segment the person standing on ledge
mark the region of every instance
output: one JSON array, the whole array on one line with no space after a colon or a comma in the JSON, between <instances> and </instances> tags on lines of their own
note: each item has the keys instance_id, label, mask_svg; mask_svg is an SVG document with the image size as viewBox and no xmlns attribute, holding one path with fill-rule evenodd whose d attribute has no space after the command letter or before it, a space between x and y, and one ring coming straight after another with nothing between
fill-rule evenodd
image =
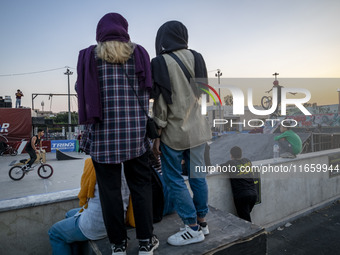
<instances>
[{"instance_id":1,"label":"person standing on ledge","mask_svg":"<svg viewBox=\"0 0 340 255\"><path fill-rule=\"evenodd\" d=\"M24 96L21 90L19 89L18 89L15 95L16 95L16 107L14 108L20 108L21 106L21 97L22 97Z\"/></svg>"},{"instance_id":2,"label":"person standing on ledge","mask_svg":"<svg viewBox=\"0 0 340 255\"><path fill-rule=\"evenodd\" d=\"M91 142L90 153L95 169L104 221L113 254L125 255L127 246L127 232L125 223L121 189L121 166L123 162L126 180L130 189L136 225L136 235L139 240L139 254L152 255L154 250L159 246L159 242L153 231L152 183L151 178L152 170L148 162L148 153L150 146L146 133L147 117L143 109L147 112L149 107L150 90L152 86L150 60L149 55L143 47L130 41L130 37L128 33L128 21L118 13L108 13L102 17L97 26L96 40L98 44L80 51L77 68L78 75L77 86L79 117L80 124L89 124Z\"/></svg>"},{"instance_id":3,"label":"person standing on ledge","mask_svg":"<svg viewBox=\"0 0 340 255\"><path fill-rule=\"evenodd\" d=\"M162 25L157 32L156 41L156 51L157 57L152 60L152 71L154 83L152 95L155 101L153 107L155 121L160 128L160 138L155 139L153 150L156 156L161 155L164 180L169 189L170 195L174 200L175 209L185 225L179 232L170 236L167 241L170 245L180 246L203 241L209 233L208 226L205 218L208 212L208 188L205 173L195 173L195 166L205 166L204 155L207 142L212 138L210 128L205 118L201 113L201 108L198 102L202 92L196 85L192 87L189 82L190 78L185 73L184 69L194 78L207 78L207 71L203 57L198 53L192 50L188 50L188 34L187 29L180 21L169 21ZM188 179L193 194L192 198L182 176L182 169L181 162L183 158L188 170ZM184 64L185 69L179 64Z\"/></svg>"}]
</instances>

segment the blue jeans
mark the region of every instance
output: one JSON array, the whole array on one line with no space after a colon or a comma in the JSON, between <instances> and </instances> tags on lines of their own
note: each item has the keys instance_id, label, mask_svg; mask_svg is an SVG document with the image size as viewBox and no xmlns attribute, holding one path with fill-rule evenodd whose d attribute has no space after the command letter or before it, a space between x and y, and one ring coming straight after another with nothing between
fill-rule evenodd
<instances>
[{"instance_id":1,"label":"blue jeans","mask_svg":"<svg viewBox=\"0 0 340 255\"><path fill-rule=\"evenodd\" d=\"M193 177L193 173L195 172L195 166L204 166L204 153L206 144L201 145L190 149L182 150L174 150L163 143L160 144L161 151L162 169L164 180L168 186L171 198L175 205L175 209L185 225L196 224L197 222L197 217L204 218L208 212L208 188L205 175L200 175L201 178ZM192 198L182 176L182 169L181 162L184 158L187 169L190 169L188 176L188 180L194 197Z\"/></svg>"},{"instance_id":2,"label":"blue jeans","mask_svg":"<svg viewBox=\"0 0 340 255\"><path fill-rule=\"evenodd\" d=\"M90 240L86 236L85 237L79 228L78 222L79 218L73 216L81 209L79 208L70 210L66 214L66 219L60 221L56 223L50 228L48 232L53 253L53 255L69 255L74 254L73 250L72 243L78 241L83 241Z\"/></svg>"},{"instance_id":3,"label":"blue jeans","mask_svg":"<svg viewBox=\"0 0 340 255\"><path fill-rule=\"evenodd\" d=\"M16 108L20 108L21 106L21 99L16 99Z\"/></svg>"}]
</instances>

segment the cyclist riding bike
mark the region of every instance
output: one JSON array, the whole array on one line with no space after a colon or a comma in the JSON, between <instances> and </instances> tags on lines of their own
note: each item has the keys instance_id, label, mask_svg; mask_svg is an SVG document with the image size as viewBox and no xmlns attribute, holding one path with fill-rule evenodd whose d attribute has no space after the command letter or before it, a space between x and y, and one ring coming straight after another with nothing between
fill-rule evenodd
<instances>
[{"instance_id":1,"label":"cyclist riding bike","mask_svg":"<svg viewBox=\"0 0 340 255\"><path fill-rule=\"evenodd\" d=\"M39 144L40 151L42 148L42 138L44 134L44 130L40 129L38 129L38 134L32 137L28 143L26 147L26 151L30 156L30 160L27 164L25 169L26 171L31 169L32 165L35 161L37 159L37 155L35 154L39 153L39 152L35 146Z\"/></svg>"},{"instance_id":2,"label":"cyclist riding bike","mask_svg":"<svg viewBox=\"0 0 340 255\"><path fill-rule=\"evenodd\" d=\"M269 93L274 89L272 88L276 88L277 90L277 105L275 110L272 115L279 116L279 107L281 107L281 93L283 86L279 85L279 81L277 79L277 75L279 75L278 73L274 73L273 76L275 76L275 79L273 83L274 86L269 90L264 92ZM271 97L270 98L270 105L268 105L268 109L271 106L272 102ZM296 93L289 92L290 94L295 95ZM261 101L262 105L264 104Z\"/></svg>"}]
</instances>

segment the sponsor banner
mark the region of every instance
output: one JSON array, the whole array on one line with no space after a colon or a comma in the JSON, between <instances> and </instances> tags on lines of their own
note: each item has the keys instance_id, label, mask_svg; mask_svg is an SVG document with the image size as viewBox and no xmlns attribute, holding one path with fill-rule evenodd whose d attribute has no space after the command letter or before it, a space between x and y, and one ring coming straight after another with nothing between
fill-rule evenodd
<instances>
[{"instance_id":1,"label":"sponsor banner","mask_svg":"<svg viewBox=\"0 0 340 255\"><path fill-rule=\"evenodd\" d=\"M51 143L51 152L56 152L57 149L64 152L70 152L75 151L76 147L76 140L52 140Z\"/></svg>"},{"instance_id":2,"label":"sponsor banner","mask_svg":"<svg viewBox=\"0 0 340 255\"><path fill-rule=\"evenodd\" d=\"M19 108L0 108L0 135L5 136L9 143L14 143L20 141L24 139L26 140L30 139L32 130L31 109Z\"/></svg>"}]
</instances>

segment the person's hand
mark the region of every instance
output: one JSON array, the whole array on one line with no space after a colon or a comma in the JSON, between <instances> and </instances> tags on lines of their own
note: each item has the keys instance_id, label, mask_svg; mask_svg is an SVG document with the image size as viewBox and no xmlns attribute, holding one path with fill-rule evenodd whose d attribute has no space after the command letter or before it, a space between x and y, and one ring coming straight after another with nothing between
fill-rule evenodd
<instances>
[{"instance_id":1,"label":"person's hand","mask_svg":"<svg viewBox=\"0 0 340 255\"><path fill-rule=\"evenodd\" d=\"M155 140L154 138L153 147L153 152L156 158L158 158L159 155L161 155L160 146L160 138L156 138Z\"/></svg>"}]
</instances>

